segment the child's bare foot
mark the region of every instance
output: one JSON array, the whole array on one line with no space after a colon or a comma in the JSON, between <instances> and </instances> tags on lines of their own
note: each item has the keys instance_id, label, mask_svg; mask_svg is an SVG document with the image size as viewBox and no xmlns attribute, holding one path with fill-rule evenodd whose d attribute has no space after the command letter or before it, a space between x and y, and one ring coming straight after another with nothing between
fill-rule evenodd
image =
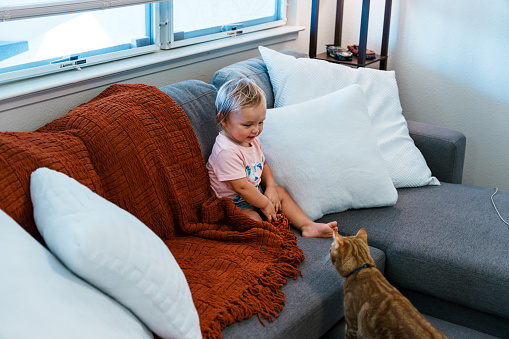
<instances>
[{"instance_id":1,"label":"child's bare foot","mask_svg":"<svg viewBox=\"0 0 509 339\"><path fill-rule=\"evenodd\" d=\"M307 226L303 226L301 230L302 232L302 236L304 237L325 238L329 238L333 236L333 232L337 229L337 223L338 222L334 221L329 223L313 223Z\"/></svg>"}]
</instances>

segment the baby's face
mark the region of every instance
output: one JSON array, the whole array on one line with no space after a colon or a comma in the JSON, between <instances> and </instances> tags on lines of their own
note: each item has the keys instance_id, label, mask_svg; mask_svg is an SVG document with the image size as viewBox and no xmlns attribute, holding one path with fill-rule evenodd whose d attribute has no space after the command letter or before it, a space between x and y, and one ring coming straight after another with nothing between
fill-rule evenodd
<instances>
[{"instance_id":1,"label":"baby's face","mask_svg":"<svg viewBox=\"0 0 509 339\"><path fill-rule=\"evenodd\" d=\"M261 105L257 106L245 107L237 112L231 112L225 122L222 122L223 130L229 138L243 146L249 147L251 143L263 130L263 125L266 115L266 110L265 105Z\"/></svg>"}]
</instances>

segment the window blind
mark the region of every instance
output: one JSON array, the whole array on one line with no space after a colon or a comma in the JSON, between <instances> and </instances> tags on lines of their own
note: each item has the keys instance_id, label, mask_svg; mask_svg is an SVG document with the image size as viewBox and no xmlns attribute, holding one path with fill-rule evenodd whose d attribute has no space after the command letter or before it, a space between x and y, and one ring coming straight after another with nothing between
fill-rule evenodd
<instances>
[{"instance_id":1,"label":"window blind","mask_svg":"<svg viewBox=\"0 0 509 339\"><path fill-rule=\"evenodd\" d=\"M76 13L86 11L106 9L125 6L144 4L166 1L168 0L73 0L75 1L63 0L0 0L0 22L4 21L24 19L62 14Z\"/></svg>"}]
</instances>

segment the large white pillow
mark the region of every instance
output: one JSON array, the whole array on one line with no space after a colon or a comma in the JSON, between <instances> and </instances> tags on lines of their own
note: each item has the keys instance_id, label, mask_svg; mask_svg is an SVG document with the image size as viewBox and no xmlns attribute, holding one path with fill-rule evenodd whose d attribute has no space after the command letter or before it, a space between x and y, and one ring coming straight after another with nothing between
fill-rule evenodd
<instances>
[{"instance_id":1,"label":"large white pillow","mask_svg":"<svg viewBox=\"0 0 509 339\"><path fill-rule=\"evenodd\" d=\"M273 172L277 184L286 189L310 219L315 220L328 213L339 212L352 208L375 207L393 205L397 200L397 194L378 148L373 132L367 110L367 104L362 89L356 84L342 90L302 103L268 110L263 131L260 136L265 157Z\"/></svg>"},{"instance_id":2,"label":"large white pillow","mask_svg":"<svg viewBox=\"0 0 509 339\"><path fill-rule=\"evenodd\" d=\"M62 173L45 168L39 168L31 174L31 196L34 208L34 216L37 227L51 251L71 270L78 275L117 300L138 316L154 333L163 338L201 338L198 314L192 300L191 293L185 277L173 256L163 241L136 217L103 198L75 180Z\"/></svg>"},{"instance_id":3,"label":"large white pillow","mask_svg":"<svg viewBox=\"0 0 509 339\"><path fill-rule=\"evenodd\" d=\"M407 124L402 114L402 110L399 99L399 94L394 72L363 68L356 69L342 65L316 59L302 58L297 58L260 46L259 49L267 68L274 91L275 107L280 107L306 101L338 90L353 84L359 84L365 93L368 104L368 111L376 139L390 175L396 188L405 187L415 187L427 185L439 185L439 181L432 176L424 158L409 135Z\"/></svg>"},{"instance_id":4,"label":"large white pillow","mask_svg":"<svg viewBox=\"0 0 509 339\"><path fill-rule=\"evenodd\" d=\"M111 298L77 277L61 264L58 259L32 237L11 218L4 211L0 210L0 338L7 339L29 338L54 339L80 338L84 339L97 338L131 338L135 339L152 338L152 334L131 312Z\"/></svg>"}]
</instances>

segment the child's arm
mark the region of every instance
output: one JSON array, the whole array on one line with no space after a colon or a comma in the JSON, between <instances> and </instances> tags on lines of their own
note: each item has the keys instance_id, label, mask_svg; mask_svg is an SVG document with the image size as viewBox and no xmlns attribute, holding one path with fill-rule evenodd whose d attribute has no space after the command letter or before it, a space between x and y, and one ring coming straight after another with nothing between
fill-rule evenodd
<instances>
[{"instance_id":1,"label":"child's arm","mask_svg":"<svg viewBox=\"0 0 509 339\"><path fill-rule=\"evenodd\" d=\"M241 179L232 180L228 181L235 192L242 197L245 201L254 206L259 208L266 217L269 222L277 219L276 211L271 201L264 195L251 183L245 178L239 178Z\"/></svg>"},{"instance_id":2,"label":"child's arm","mask_svg":"<svg viewBox=\"0 0 509 339\"><path fill-rule=\"evenodd\" d=\"M276 187L277 187L272 171L270 167L266 161L264 164L263 171L261 176L261 180L265 187L265 195L273 205L276 212L281 211L281 202L278 195Z\"/></svg>"}]
</instances>

